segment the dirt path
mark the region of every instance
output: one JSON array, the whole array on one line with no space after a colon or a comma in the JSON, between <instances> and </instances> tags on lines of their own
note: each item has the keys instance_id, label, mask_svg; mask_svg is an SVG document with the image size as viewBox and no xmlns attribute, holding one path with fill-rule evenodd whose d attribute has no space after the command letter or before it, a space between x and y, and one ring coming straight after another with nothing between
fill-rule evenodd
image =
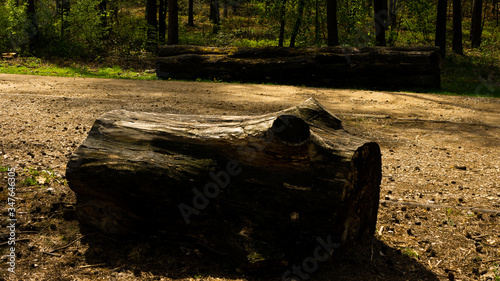
<instances>
[{"instance_id":1,"label":"dirt path","mask_svg":"<svg viewBox=\"0 0 500 281\"><path fill-rule=\"evenodd\" d=\"M351 280L367 277L373 280L417 280L413 276L426 280L447 279L451 273L459 280L486 280L500 274L500 225L500 138L500 99L441 96L424 94L328 89L282 86L161 81L141 81L29 76L0 74L0 167L18 167L19 178L47 176L46 182L18 187L22 201L18 207L19 230L25 232L26 243L19 243L18 274L26 274L22 280L88 280L103 276L112 276L118 280L166 280L170 278L188 280L198 271L171 264L151 271L150 263L99 260L95 253L100 246L95 242L83 240L76 221L50 215L55 212L68 213L76 199L64 182L64 172L68 157L84 139L95 119L104 112L120 108L136 111L194 114L252 115L284 109L314 97L343 120L348 131L380 143L383 155L383 177L377 241L374 257L363 265L349 263L320 269L312 280ZM234 280L243 276L210 270L200 276L216 276L223 278L202 280ZM77 242L51 255L42 252L73 241ZM52 207L59 202L59 210L43 209L48 201ZM129 245L123 249L130 255L136 249ZM51 178L40 171L49 170L56 172ZM7 249L3 243L2 261L6 261ZM0 275L11 279L13 274L3 271ZM51 274L56 269L61 272L56 279ZM4 187L1 203L8 197ZM401 205L398 201L412 202L409 206ZM1 225L8 225L5 213ZM6 177L2 177L1 186L6 186Z\"/></svg>"}]
</instances>

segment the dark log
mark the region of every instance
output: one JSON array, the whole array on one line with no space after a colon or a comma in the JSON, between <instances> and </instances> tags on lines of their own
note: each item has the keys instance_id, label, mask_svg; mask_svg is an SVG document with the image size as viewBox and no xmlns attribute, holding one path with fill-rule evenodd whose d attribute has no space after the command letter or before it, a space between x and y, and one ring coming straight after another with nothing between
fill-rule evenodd
<instances>
[{"instance_id":1,"label":"dark log","mask_svg":"<svg viewBox=\"0 0 500 281\"><path fill-rule=\"evenodd\" d=\"M165 235L170 239L200 243L219 253L227 254L242 264L250 262L292 260L311 255L320 239L338 243L346 248L374 236L379 200L381 173L381 156L379 146L350 134L343 129L341 121L326 110L312 98L302 104L282 111L256 116L214 116L138 113L121 110L108 112L96 120L87 138L68 162L66 176L70 187L77 195L77 212L79 221L110 234L122 234Z\"/></svg>"},{"instance_id":2,"label":"dark log","mask_svg":"<svg viewBox=\"0 0 500 281\"><path fill-rule=\"evenodd\" d=\"M336 87L358 87L387 89L410 88L440 88L440 60L437 47L372 47L360 48L334 47L312 48L289 48L273 47L257 48L178 46L160 46L157 62L157 77L162 80L167 78L193 80L200 79L218 79L224 81L233 81L267 83Z\"/></svg>"}]
</instances>

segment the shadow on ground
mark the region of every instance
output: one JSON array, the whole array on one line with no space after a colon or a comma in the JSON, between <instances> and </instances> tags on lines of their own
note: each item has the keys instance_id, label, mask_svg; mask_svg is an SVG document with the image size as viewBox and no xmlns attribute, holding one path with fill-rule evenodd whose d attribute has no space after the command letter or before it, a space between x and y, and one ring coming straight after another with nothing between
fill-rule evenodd
<instances>
[{"instance_id":1,"label":"shadow on ground","mask_svg":"<svg viewBox=\"0 0 500 281\"><path fill-rule=\"evenodd\" d=\"M363 246L359 246L342 254L334 253L333 257L318 263L318 267L314 268L314 263L294 264L275 263L263 265L252 265L245 267L237 265L230 257L219 254L210 249L206 246L177 241L168 240L160 237L136 238L120 238L106 236L89 227L82 226L81 231L85 236L81 242L89 246L85 256L87 263L99 265L115 272L131 271L138 277L145 273L152 274L157 279L163 277L174 279L213 277L242 280L326 280L439 280L438 277L413 258L403 253L402 249L391 248L382 241L376 239L371 243ZM283 274L288 271L288 279L284 279Z\"/></svg>"}]
</instances>

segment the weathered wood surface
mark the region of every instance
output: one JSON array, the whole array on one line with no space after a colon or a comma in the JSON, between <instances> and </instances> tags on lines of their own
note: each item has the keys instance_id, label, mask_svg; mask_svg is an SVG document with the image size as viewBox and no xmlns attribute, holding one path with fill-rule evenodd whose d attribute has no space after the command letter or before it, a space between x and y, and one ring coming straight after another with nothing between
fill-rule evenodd
<instances>
[{"instance_id":1,"label":"weathered wood surface","mask_svg":"<svg viewBox=\"0 0 500 281\"><path fill-rule=\"evenodd\" d=\"M182 46L160 46L156 69L158 78L163 79L173 78L191 80L200 79L218 79L224 81L256 82L335 87L362 87L388 89L417 87L422 88L440 88L440 59L437 47L367 47L363 48L343 47L303 48L284 48L276 47L254 48Z\"/></svg>"},{"instance_id":2,"label":"weathered wood surface","mask_svg":"<svg viewBox=\"0 0 500 281\"><path fill-rule=\"evenodd\" d=\"M340 243L345 247L372 237L375 229L379 200L381 173L381 156L379 146L350 134L343 129L341 121L326 110L313 98L302 104L282 111L256 116L213 116L141 113L117 110L106 113L96 120L88 136L69 161L66 174L70 188L77 194L77 215L81 223L93 226L109 234L165 235L169 239L198 243L223 254L227 254L240 263L300 259L316 248L318 238Z\"/></svg>"}]
</instances>

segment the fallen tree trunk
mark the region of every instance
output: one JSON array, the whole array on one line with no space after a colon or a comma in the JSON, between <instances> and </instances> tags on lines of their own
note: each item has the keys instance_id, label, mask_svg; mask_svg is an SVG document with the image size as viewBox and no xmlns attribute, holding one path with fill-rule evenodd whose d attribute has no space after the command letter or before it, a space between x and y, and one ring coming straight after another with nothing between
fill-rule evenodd
<instances>
[{"instance_id":1,"label":"fallen tree trunk","mask_svg":"<svg viewBox=\"0 0 500 281\"><path fill-rule=\"evenodd\" d=\"M339 243L346 247L374 236L379 200L381 173L381 156L379 146L350 134L343 129L341 121L327 111L312 98L302 104L282 111L258 116L211 116L141 113L117 110L106 113L97 119L87 137L68 163L66 175L70 187L77 195L77 215L81 223L93 226L108 234L163 234L172 239L178 239L202 244L217 252L227 254L241 263L275 260L295 260L310 254L319 240Z\"/></svg>"},{"instance_id":2,"label":"fallen tree trunk","mask_svg":"<svg viewBox=\"0 0 500 281\"><path fill-rule=\"evenodd\" d=\"M158 78L163 79L173 78L190 80L203 79L215 79L225 81L232 81L338 87L362 87L386 89L419 87L420 88L440 88L440 60L437 47L371 47L359 48L337 47L311 48L285 48L275 47L257 48L178 46L160 46L156 69Z\"/></svg>"}]
</instances>

